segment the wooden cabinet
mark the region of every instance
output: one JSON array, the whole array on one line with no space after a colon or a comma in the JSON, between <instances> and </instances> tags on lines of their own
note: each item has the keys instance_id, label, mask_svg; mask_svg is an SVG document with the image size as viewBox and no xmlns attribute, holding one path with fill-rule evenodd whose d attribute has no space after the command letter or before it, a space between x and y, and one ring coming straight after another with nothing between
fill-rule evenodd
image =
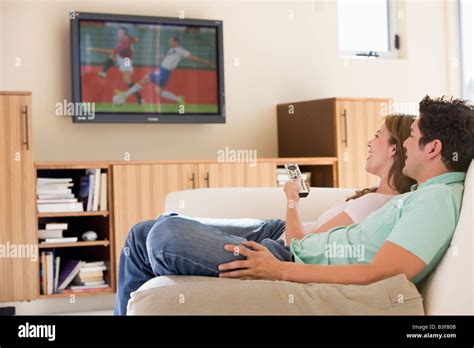
<instances>
[{"instance_id":1,"label":"wooden cabinet","mask_svg":"<svg viewBox=\"0 0 474 348\"><path fill-rule=\"evenodd\" d=\"M117 262L126 238L131 227L138 222L155 218L164 212L164 203L166 195L170 192L188 189L215 187L253 187L257 186L268 187L276 187L276 164L269 162L251 164L247 163L214 163L157 164L126 164L113 166L113 193L116 258Z\"/></svg>"},{"instance_id":2,"label":"wooden cabinet","mask_svg":"<svg viewBox=\"0 0 474 348\"><path fill-rule=\"evenodd\" d=\"M119 258L121 250L131 227L138 222L151 219L156 219L158 215L164 212L164 201L166 196L169 192L188 189L192 189L197 187L197 176L198 172L197 164L124 164L124 165L113 165L113 190L114 220L116 257L117 263Z\"/></svg>"},{"instance_id":3,"label":"wooden cabinet","mask_svg":"<svg viewBox=\"0 0 474 348\"><path fill-rule=\"evenodd\" d=\"M257 163L205 163L199 164L199 188L235 187L276 187L276 163L268 162L259 162Z\"/></svg>"},{"instance_id":4,"label":"wooden cabinet","mask_svg":"<svg viewBox=\"0 0 474 348\"><path fill-rule=\"evenodd\" d=\"M339 187L349 187L360 188L373 186L377 184L377 178L365 171L365 167L368 149L367 144L381 124L384 114L384 110L388 110L390 99L354 98L332 98L277 105L279 157L299 156L304 157L337 157L338 161L337 172Z\"/></svg>"},{"instance_id":5,"label":"wooden cabinet","mask_svg":"<svg viewBox=\"0 0 474 348\"><path fill-rule=\"evenodd\" d=\"M38 252L36 234L35 205L36 199L34 190L35 176L32 151L31 110L31 93L0 92L0 191L1 195L0 204L0 245L2 252L0 259L0 301L18 301L38 298Z\"/></svg>"}]
</instances>

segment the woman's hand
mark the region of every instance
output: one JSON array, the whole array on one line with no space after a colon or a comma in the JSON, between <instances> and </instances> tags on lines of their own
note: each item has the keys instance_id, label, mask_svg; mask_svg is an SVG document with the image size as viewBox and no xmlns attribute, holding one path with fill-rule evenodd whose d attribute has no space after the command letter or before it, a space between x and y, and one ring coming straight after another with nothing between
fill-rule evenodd
<instances>
[{"instance_id":1,"label":"woman's hand","mask_svg":"<svg viewBox=\"0 0 474 348\"><path fill-rule=\"evenodd\" d=\"M243 245L234 245L228 244L223 248L230 252L237 252L247 258L246 260L238 260L219 265L219 270L224 272L219 273L219 277L250 279L258 279L277 280L281 279L283 262L278 260L267 248L260 244L253 241L247 241L240 243Z\"/></svg>"},{"instance_id":2,"label":"woman's hand","mask_svg":"<svg viewBox=\"0 0 474 348\"><path fill-rule=\"evenodd\" d=\"M301 180L302 180L301 176L298 176L296 180L292 181L293 180L288 180L285 184L284 189L287 199L288 202L292 202L296 203L298 202L300 198L299 196L299 192L301 188Z\"/></svg>"}]
</instances>

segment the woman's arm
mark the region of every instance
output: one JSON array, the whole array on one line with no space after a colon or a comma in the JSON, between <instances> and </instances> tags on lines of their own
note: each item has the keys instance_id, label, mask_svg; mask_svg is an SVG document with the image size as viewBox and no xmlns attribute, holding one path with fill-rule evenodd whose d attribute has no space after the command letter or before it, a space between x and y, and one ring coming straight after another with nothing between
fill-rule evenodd
<instances>
[{"instance_id":1,"label":"woman's arm","mask_svg":"<svg viewBox=\"0 0 474 348\"><path fill-rule=\"evenodd\" d=\"M287 206L285 224L285 241L288 246L293 238L301 239L306 235L302 232L303 228L302 223L298 211L300 182L300 180L298 179L294 181L289 181L285 183L284 189L287 199Z\"/></svg>"}]
</instances>

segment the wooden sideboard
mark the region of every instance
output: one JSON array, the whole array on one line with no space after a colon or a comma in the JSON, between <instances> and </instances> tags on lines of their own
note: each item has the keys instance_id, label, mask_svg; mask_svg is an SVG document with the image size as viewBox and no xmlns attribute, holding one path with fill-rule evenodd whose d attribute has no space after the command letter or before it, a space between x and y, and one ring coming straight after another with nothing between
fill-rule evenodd
<instances>
[{"instance_id":1,"label":"wooden sideboard","mask_svg":"<svg viewBox=\"0 0 474 348\"><path fill-rule=\"evenodd\" d=\"M40 162L33 163L28 153L21 169L13 169L18 164L11 161L11 168L4 167L5 174L2 178L11 178L10 173L20 174L24 181L19 180L9 184L17 192L22 192L21 199L14 198L13 191L2 190L3 200L16 204L15 213L8 209L8 205L2 207L2 222L1 241L27 242L36 246L38 253L45 250L55 249L62 259L70 258L91 261L99 259L104 260L108 266L105 278L110 287L96 292L74 293L78 296L112 293L116 290L116 273L118 269L118 259L126 238L131 227L141 221L155 218L164 211L164 201L167 194L173 191L189 189L225 187L277 187L277 169L287 163L299 163L302 171L311 171L311 186L337 186L337 157L293 158L262 158L257 160L255 165L248 163L221 163L214 160L144 161ZM75 190L79 190L79 179L86 169L99 168L108 176L108 207L107 211L68 213L36 213L36 176L73 177ZM39 258L34 262L27 258L12 260L1 260L2 282L8 286L0 287L0 302L28 300L39 298L68 297L68 293L47 295L40 294L39 273ZM99 240L92 242L81 242L50 245L38 244L38 225L46 222L67 222L73 232L83 229L95 229L99 235ZM18 134L16 142L20 151L26 151L21 135L23 128L20 123L14 126ZM2 148L5 159L12 149ZM5 129L12 126L11 121L5 121ZM6 188L8 183L1 181Z\"/></svg>"}]
</instances>

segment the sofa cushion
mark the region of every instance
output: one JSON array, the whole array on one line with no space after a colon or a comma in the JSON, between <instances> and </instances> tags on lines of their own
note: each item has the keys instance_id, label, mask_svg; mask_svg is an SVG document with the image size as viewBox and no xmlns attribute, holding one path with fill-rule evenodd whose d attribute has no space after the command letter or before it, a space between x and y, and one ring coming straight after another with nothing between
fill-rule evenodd
<instances>
[{"instance_id":1,"label":"sofa cushion","mask_svg":"<svg viewBox=\"0 0 474 348\"><path fill-rule=\"evenodd\" d=\"M420 315L424 314L421 296L415 286L402 274L368 285L312 284L302 284L280 281L227 279L197 276L163 276L152 279L131 295L127 311L128 315L345 315L362 314L385 315Z\"/></svg>"}]
</instances>

